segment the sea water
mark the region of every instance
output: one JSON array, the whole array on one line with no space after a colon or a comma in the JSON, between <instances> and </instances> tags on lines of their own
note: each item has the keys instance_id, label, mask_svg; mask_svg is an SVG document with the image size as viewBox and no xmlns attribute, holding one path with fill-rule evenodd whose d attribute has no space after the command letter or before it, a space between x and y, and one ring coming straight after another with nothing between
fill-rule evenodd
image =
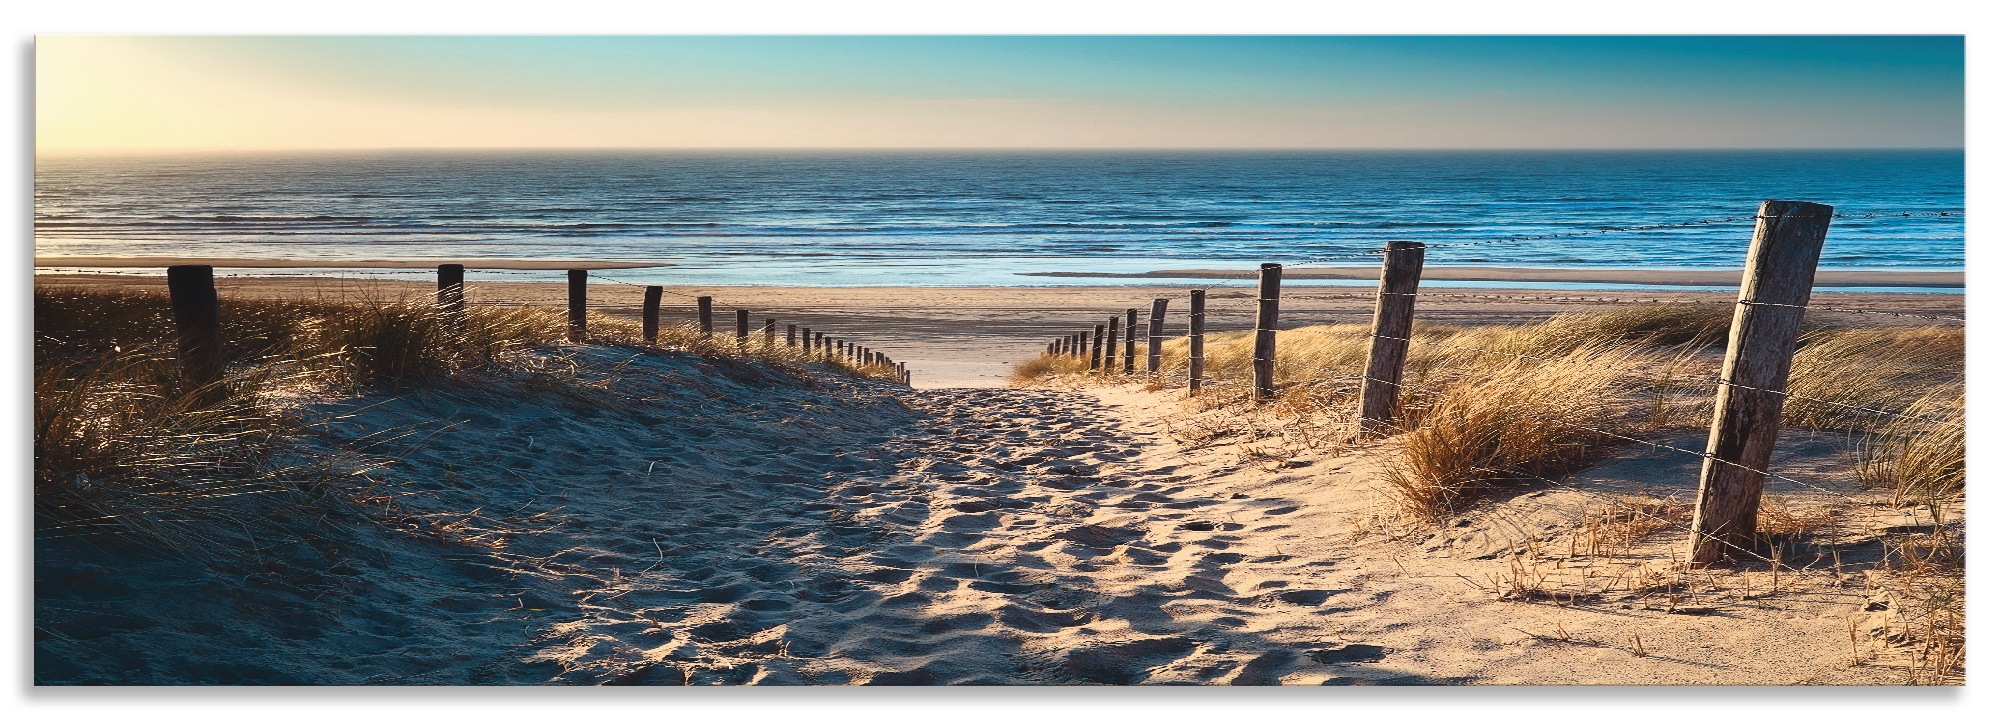
<instances>
[{"instance_id":1,"label":"sea water","mask_svg":"<svg viewBox=\"0 0 2000 720\"><path fill-rule=\"evenodd\" d=\"M1064 285L1130 283L1128 279L1042 273L1127 273L1179 269L1248 269L1262 262L1373 265L1365 252L1393 239L1430 243L1427 265L1725 269L1741 267L1757 204L1764 199L1807 200L1837 208L1820 266L1831 269L1964 269L1964 157L1962 151L1868 151L1411 151L1343 152L423 151L39 156L34 176L37 256L151 256L345 260L583 259L661 263L663 267L599 272L630 282L681 284L858 285Z\"/></svg>"}]
</instances>

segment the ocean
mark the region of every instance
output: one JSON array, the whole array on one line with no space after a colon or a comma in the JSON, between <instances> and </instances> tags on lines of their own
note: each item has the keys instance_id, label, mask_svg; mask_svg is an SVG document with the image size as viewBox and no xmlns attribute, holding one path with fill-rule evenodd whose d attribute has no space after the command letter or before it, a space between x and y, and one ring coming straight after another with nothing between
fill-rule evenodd
<instances>
[{"instance_id":1,"label":"ocean","mask_svg":"<svg viewBox=\"0 0 2000 720\"><path fill-rule=\"evenodd\" d=\"M578 259L659 262L665 267L602 272L633 283L746 285L1068 285L1125 283L1131 280L1033 273L1126 273L1178 269L1238 269L1331 256L1321 266L1374 264L1361 254L1391 239L1430 242L1427 265L1711 269L1740 267L1759 200L1809 200L1837 208L1821 267L1833 269L1964 269L1964 192L1962 151L1875 151L1243 151L1239 152L425 151L41 156L35 168L35 247L37 256L195 256L295 259ZM292 274L294 270L241 270L237 274Z\"/></svg>"}]
</instances>

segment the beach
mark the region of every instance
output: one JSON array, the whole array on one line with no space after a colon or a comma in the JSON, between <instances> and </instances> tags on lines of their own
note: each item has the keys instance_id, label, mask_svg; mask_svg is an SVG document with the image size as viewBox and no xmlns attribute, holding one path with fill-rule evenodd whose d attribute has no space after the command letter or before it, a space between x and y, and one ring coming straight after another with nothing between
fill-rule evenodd
<instances>
[{"instance_id":1,"label":"beach","mask_svg":"<svg viewBox=\"0 0 2000 720\"><path fill-rule=\"evenodd\" d=\"M786 324L796 324L873 347L909 364L916 388L1004 386L1014 363L1031 358L1056 337L1089 329L1130 308L1139 310L1142 323L1154 298L1168 298L1168 335L1185 334L1188 287L1135 285L1122 287L795 287L671 286L662 304L662 322L693 322L695 296L714 296L718 329L731 327L734 307L751 308L754 330L767 318L776 319L781 335ZM1418 304L1419 321L1459 323L1515 323L1578 310L1653 303L1732 303L1735 291L1547 291L1502 289L1452 288L1425 291ZM436 285L422 281L329 277L222 277L217 280L219 292L247 297L319 297L338 299L425 297ZM1368 322L1374 304L1374 287L1295 287L1285 290L1281 309L1283 326ZM1953 293L1840 293L1824 293L1817 302L1828 308L1926 314L1963 315L1964 295ZM1255 289L1241 280L1208 288L1207 324L1215 333L1246 329L1254 323ZM471 282L466 286L469 303L563 305L567 287L560 282ZM591 284L590 308L620 317L637 318L643 301L643 287L601 280ZM164 271L159 276L44 274L36 276L37 285L164 290ZM1923 319L1828 312L1844 324L1912 324ZM1870 279L1870 284L1893 285L1892 278ZM1654 282L1667 283L1665 276L1646 276Z\"/></svg>"}]
</instances>

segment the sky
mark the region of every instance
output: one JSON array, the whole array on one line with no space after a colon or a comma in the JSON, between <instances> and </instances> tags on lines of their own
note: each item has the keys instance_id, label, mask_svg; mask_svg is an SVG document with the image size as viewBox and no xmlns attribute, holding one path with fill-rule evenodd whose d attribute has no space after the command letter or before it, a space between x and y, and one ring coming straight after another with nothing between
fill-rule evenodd
<instances>
[{"instance_id":1,"label":"sky","mask_svg":"<svg viewBox=\"0 0 2000 720\"><path fill-rule=\"evenodd\" d=\"M442 148L1761 148L1964 147L1964 48L1958 36L451 36L40 36L35 43L36 151Z\"/></svg>"}]
</instances>

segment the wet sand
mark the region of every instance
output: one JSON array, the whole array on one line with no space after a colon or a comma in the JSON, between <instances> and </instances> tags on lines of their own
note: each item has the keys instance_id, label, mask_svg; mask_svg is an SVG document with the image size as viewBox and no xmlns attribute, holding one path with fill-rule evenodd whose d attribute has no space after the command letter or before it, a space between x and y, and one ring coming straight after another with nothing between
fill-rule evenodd
<instances>
[{"instance_id":1,"label":"wet sand","mask_svg":"<svg viewBox=\"0 0 2000 720\"><path fill-rule=\"evenodd\" d=\"M695 296L714 296L719 329L732 325L736 306L751 309L753 327L772 317L782 326L797 324L868 345L909 364L916 388L1004 386L1013 364L1033 356L1058 335L1087 330L1130 307L1145 315L1154 297L1170 300L1165 332L1176 336L1186 331L1187 287L1134 285L1119 287L877 287L855 288L703 286L670 286L661 310L665 322L693 322ZM1471 289L1426 289L1418 302L1419 321L1447 323L1510 323L1543 318L1560 312L1660 302L1732 303L1735 289L1707 291L1550 292ZM435 290L433 282L322 277L224 278L217 280L220 293L252 297L386 298L423 295ZM1290 287L1284 292L1281 323L1289 327L1316 324L1366 322L1373 310L1374 287ZM1955 293L1841 293L1818 294L1815 307L1963 316L1965 296ZM565 286L558 282L475 282L467 285L468 300L478 305L559 304L566 302ZM1207 290L1208 326L1212 333L1251 328L1255 309L1254 287L1239 282ZM598 280L591 285L591 308L621 317L638 318L644 292L640 286ZM89 286L165 290L164 274L155 277L120 275L37 275L37 285ZM1925 319L1827 311L1815 313L1814 320L1827 322L1901 324L1924 323Z\"/></svg>"}]
</instances>

